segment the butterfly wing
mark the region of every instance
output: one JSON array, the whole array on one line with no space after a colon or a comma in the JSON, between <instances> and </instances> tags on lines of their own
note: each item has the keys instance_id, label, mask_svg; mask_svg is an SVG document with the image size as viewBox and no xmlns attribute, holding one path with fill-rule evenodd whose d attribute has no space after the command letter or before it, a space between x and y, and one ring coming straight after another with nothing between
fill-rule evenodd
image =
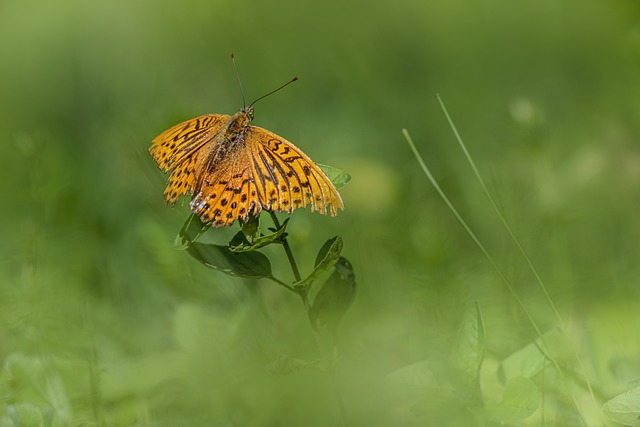
<instances>
[{"instance_id":1,"label":"butterfly wing","mask_svg":"<svg viewBox=\"0 0 640 427\"><path fill-rule=\"evenodd\" d=\"M196 171L198 166L201 150L207 143L211 142L220 131L231 116L219 114L210 114L194 118L178 124L168 129L154 139L150 148L149 152L157 163L159 168L165 172L172 171L164 192L165 200L170 204L174 204L180 196L194 191L197 183Z\"/></svg>"},{"instance_id":2,"label":"butterfly wing","mask_svg":"<svg viewBox=\"0 0 640 427\"><path fill-rule=\"evenodd\" d=\"M331 216L337 216L338 207L344 209L343 203L337 189L325 174L312 160L293 144L285 139L265 129L252 126L246 137L246 145L257 192L262 208L267 210L292 212L295 208L311 206L311 211L316 211L322 214L326 214L328 208Z\"/></svg>"}]
</instances>

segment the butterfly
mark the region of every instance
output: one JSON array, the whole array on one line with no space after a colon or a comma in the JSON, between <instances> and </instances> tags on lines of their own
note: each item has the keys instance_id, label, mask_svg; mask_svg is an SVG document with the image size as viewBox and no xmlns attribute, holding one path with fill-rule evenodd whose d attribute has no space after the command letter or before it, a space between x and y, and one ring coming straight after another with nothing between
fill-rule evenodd
<instances>
[{"instance_id":1,"label":"butterfly","mask_svg":"<svg viewBox=\"0 0 640 427\"><path fill-rule=\"evenodd\" d=\"M223 114L208 114L191 119L173 126L153 139L149 152L161 170L171 173L163 195L167 203L173 206L182 195L191 195L190 209L205 223L211 223L214 227L229 226L237 219L247 222L252 214L256 218L262 210L290 212L297 208L310 206L312 211L337 216L338 208L345 209L342 200L335 186L325 174L311 159L292 143L282 137L263 128L251 125L254 115L253 104L263 96L231 116Z\"/></svg>"}]
</instances>

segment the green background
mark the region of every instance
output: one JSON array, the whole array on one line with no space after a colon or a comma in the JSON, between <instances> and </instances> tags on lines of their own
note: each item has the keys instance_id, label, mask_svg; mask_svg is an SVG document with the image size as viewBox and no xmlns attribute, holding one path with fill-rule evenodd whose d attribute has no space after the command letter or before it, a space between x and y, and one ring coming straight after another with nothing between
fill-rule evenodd
<instances>
[{"instance_id":1,"label":"green background","mask_svg":"<svg viewBox=\"0 0 640 427\"><path fill-rule=\"evenodd\" d=\"M501 401L500 362L537 338L526 314L423 175L400 130L407 127L437 180L495 259L543 333L561 325L571 351L581 355L581 367L570 354L561 360L570 377L590 379L595 400L584 385L573 387L579 410L563 396L562 386L550 387L535 415L513 424L602 425L601 404L632 387L640 374L639 260L640 256L640 9L635 1L543 0L535 2L447 0L319 1L70 1L4 0L0 2L0 223L0 425L174 426L472 425L478 421L478 406L458 396L445 366L465 314L476 301L485 321L486 349L482 372L485 403ZM168 210L161 197L165 180L146 152L152 138L179 121L210 112L232 114L243 105L229 56L233 49L249 101L298 75L301 80L257 104L255 124L288 138L316 161L348 170L353 180L341 192L346 208L335 220L300 210L293 214L288 232L302 271L310 272L319 246L329 237L341 235L358 281L358 294L338 336L339 360L334 374L305 369L283 375L272 363L288 356L312 361L319 353L299 299L272 283L232 278L207 269L171 245L188 212L187 203ZM435 96L440 94L496 200L537 267L565 323L560 324L523 258L496 217L457 144ZM424 360L434 378L395 382L393 372ZM278 247L265 249L280 277L292 281L283 253ZM210 230L207 238L223 245L237 229Z\"/></svg>"}]
</instances>

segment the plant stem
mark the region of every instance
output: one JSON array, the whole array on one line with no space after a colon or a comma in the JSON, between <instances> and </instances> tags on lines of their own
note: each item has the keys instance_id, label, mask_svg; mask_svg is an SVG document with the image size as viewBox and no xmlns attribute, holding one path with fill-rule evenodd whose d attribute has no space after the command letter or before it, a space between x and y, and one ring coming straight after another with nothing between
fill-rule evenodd
<instances>
[{"instance_id":1,"label":"plant stem","mask_svg":"<svg viewBox=\"0 0 640 427\"><path fill-rule=\"evenodd\" d=\"M309 286L290 286L271 275L270 279L291 291L299 295L302 300L308 318L318 345L325 354L324 359L329 362L332 367L335 362L335 358L327 346L317 325L309 317L311 306L308 296L309 290ZM287 239L286 237L281 239L282 243L297 283L300 282L302 279L292 251ZM281 226L274 212L269 211L270 215L276 227L278 230Z\"/></svg>"},{"instance_id":2,"label":"plant stem","mask_svg":"<svg viewBox=\"0 0 640 427\"><path fill-rule=\"evenodd\" d=\"M271 280L279 285L284 287L293 292L297 294L299 294L299 292L297 291L291 286L279 279L273 276L267 276L266 278L270 279Z\"/></svg>"},{"instance_id":3,"label":"plant stem","mask_svg":"<svg viewBox=\"0 0 640 427\"><path fill-rule=\"evenodd\" d=\"M282 239L283 245L285 251L292 269L296 282L303 280L300 274L292 251L290 247L286 238L286 237ZM269 212L276 228L280 229L280 224L274 212L270 211Z\"/></svg>"}]
</instances>

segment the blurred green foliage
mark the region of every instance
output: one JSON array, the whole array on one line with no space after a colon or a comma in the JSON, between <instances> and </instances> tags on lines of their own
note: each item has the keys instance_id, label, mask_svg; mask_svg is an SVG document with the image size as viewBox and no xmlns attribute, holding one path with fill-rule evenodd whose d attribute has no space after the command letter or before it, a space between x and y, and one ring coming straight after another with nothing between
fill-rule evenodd
<instances>
[{"instance_id":1,"label":"blurred green foliage","mask_svg":"<svg viewBox=\"0 0 640 427\"><path fill-rule=\"evenodd\" d=\"M603 403L633 388L640 373L639 309L640 253L640 7L636 1L541 0L537 2L414 0L292 2L282 1L83 1L3 0L0 4L0 169L2 235L0 280L0 425L71 425L306 426L473 425L481 414L478 402L459 398L456 386L446 386L448 363L470 311L478 307L484 326L481 342L464 339L484 351L479 375L487 423L505 421L515 424L600 425L613 422L601 415ZM248 98L253 100L297 74L301 81L257 104L255 123L294 142L315 160L347 170L353 179L341 192L347 209L336 219L296 210L286 230L303 270L311 272L317 249L328 236L340 235L358 278L358 296L340 324L338 365L333 375L301 368L287 375L272 366L317 357L317 347L297 298L270 282L232 278L207 269L171 244L188 213L187 204L166 210L162 197L164 178L146 152L152 138L178 121L209 112L232 114L243 105L228 54L233 49ZM425 179L399 130L407 127L437 179L508 276L542 331L554 330L557 321L528 268L494 215L459 149L435 98L440 93L498 202L541 273L566 323L563 344L581 355L584 367L568 356L564 368L576 378L589 378L595 399L583 387L573 387L580 411L565 396L548 363L529 375L526 366L501 379L500 366L538 339L512 296ZM290 274L279 248L265 248L279 277ZM205 234L212 243L226 244L238 226ZM501 417L506 404L528 408L513 419Z\"/></svg>"}]
</instances>

